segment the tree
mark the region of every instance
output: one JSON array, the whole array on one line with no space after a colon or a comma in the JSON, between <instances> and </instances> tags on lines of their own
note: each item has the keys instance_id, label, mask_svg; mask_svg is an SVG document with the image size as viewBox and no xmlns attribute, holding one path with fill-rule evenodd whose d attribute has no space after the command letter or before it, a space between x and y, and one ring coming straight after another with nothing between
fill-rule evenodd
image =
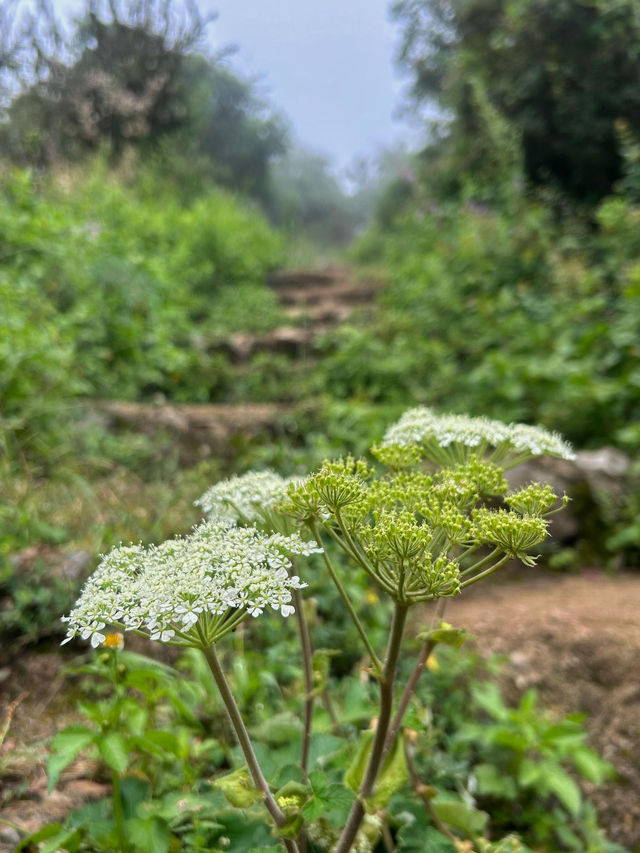
<instances>
[{"instance_id":1,"label":"tree","mask_svg":"<svg viewBox=\"0 0 640 853\"><path fill-rule=\"evenodd\" d=\"M481 170L487 154L483 130L488 108L512 125L521 140L525 174L533 184L555 184L575 200L592 202L609 193L622 172L622 160L616 122L624 121L629 133L640 135L640 7L636 0L396 0L391 10L404 31L398 60L412 74L412 95L417 102L434 101L441 110L440 126L445 126L440 148L453 146L465 170Z\"/></svg>"},{"instance_id":2,"label":"tree","mask_svg":"<svg viewBox=\"0 0 640 853\"><path fill-rule=\"evenodd\" d=\"M135 0L122 10L116 2L110 2L106 10L91 0L71 39L63 41L59 27L47 6L43 8L46 26L38 28L34 18L31 24L32 63L31 84L9 107L9 126L4 132L5 145L14 157L44 165L63 157L73 158L107 143L114 157L118 156L127 143L158 136L177 127L185 117L185 90L181 74L186 52L198 43L208 22L193 5L171 7L165 0Z\"/></svg>"}]
</instances>

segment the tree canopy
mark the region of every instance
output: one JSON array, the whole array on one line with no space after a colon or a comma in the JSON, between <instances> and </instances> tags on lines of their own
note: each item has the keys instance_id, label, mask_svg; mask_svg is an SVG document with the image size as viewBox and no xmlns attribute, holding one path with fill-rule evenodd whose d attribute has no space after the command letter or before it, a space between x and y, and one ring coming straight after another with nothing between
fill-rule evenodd
<instances>
[{"instance_id":1,"label":"tree canopy","mask_svg":"<svg viewBox=\"0 0 640 853\"><path fill-rule=\"evenodd\" d=\"M482 138L488 108L509 123L520 137L525 174L533 184L554 184L574 199L591 202L609 193L623 171L619 130L622 122L631 134L640 135L640 9L637 0L396 0L391 9L404 30L398 60L412 75L412 94L417 103L432 102L438 106L447 146L456 148L464 168L482 171L487 142Z\"/></svg>"},{"instance_id":2,"label":"tree canopy","mask_svg":"<svg viewBox=\"0 0 640 853\"><path fill-rule=\"evenodd\" d=\"M222 57L211 58L197 52L210 19L201 15L194 3L170 3L165 0L133 0L103 4L89 0L69 36L65 35L48 7L44 7L38 21L27 21L16 36L0 44L6 73L20 75L23 88L8 106L5 121L0 127L0 154L18 163L46 168L64 160L74 161L105 146L115 161L131 145L148 151L165 144L174 159L189 159L193 171L261 199L267 191L269 159L284 150L286 131L283 121L255 95L253 84L239 78L226 67Z\"/></svg>"}]
</instances>

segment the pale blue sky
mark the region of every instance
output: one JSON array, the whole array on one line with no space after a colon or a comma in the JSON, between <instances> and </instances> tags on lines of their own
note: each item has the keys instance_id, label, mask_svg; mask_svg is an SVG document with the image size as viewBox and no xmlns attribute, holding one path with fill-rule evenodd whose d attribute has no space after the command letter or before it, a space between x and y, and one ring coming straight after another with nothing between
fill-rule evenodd
<instances>
[{"instance_id":1,"label":"pale blue sky","mask_svg":"<svg viewBox=\"0 0 640 853\"><path fill-rule=\"evenodd\" d=\"M303 144L330 156L337 168L344 168L358 155L370 154L378 148L408 138L410 133L405 124L393 117L401 99L402 81L394 70L393 56L398 34L387 18L388 0L232 0L199 0L202 11L216 11L220 14L209 30L213 50L233 42L239 50L229 61L230 66L246 75L260 77L262 91L286 114ZM61 11L77 8L80 0L54 0L54 6Z\"/></svg>"}]
</instances>

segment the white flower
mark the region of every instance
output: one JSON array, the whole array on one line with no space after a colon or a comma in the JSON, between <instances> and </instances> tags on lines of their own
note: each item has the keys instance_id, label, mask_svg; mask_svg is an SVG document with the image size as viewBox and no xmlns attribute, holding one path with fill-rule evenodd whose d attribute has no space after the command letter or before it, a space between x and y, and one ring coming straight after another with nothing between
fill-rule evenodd
<instances>
[{"instance_id":1,"label":"white flower","mask_svg":"<svg viewBox=\"0 0 640 853\"><path fill-rule=\"evenodd\" d=\"M321 550L315 542L304 542L299 535L285 536L279 534L268 536L254 528L240 528L221 521L209 521L195 528L189 536L169 540L157 546L128 546L117 548L107 555L87 582L72 612L63 619L68 625L67 641L78 634L96 646L104 641L103 629L111 623L125 630L135 630L158 641L189 645L213 644L236 626L247 614L258 616L268 607L287 616L295 610L290 604L292 590L306 587L297 575L289 576L292 555L316 553Z\"/></svg>"},{"instance_id":2,"label":"white flower","mask_svg":"<svg viewBox=\"0 0 640 853\"><path fill-rule=\"evenodd\" d=\"M199 505L211 520L238 522L245 524L264 520L266 514L278 501L286 496L288 485L295 480L283 478L271 471L251 472L222 481L209 488L194 504Z\"/></svg>"},{"instance_id":3,"label":"white flower","mask_svg":"<svg viewBox=\"0 0 640 853\"><path fill-rule=\"evenodd\" d=\"M575 458L572 448L560 436L541 427L514 423L508 425L496 420L480 417L475 418L466 415L446 414L441 415L426 407L416 407L405 412L396 424L388 429L381 443L383 447L403 447L413 445L421 445L427 457L444 464L464 462L464 453L457 452L456 448L461 449L468 448L479 454L487 454L490 460L507 465L522 461L526 458L547 454L567 459Z\"/></svg>"}]
</instances>

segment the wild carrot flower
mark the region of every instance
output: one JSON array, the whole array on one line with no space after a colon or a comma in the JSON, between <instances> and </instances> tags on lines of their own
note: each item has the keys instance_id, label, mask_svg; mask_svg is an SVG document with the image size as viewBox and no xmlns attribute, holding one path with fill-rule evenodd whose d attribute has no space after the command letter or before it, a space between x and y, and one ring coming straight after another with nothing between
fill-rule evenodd
<instances>
[{"instance_id":1,"label":"wild carrot flower","mask_svg":"<svg viewBox=\"0 0 640 853\"><path fill-rule=\"evenodd\" d=\"M188 536L169 540L157 546L130 545L118 548L107 554L86 584L73 610L62 620L68 623L67 641L76 635L89 640L94 648L106 641L105 629L111 625L136 632L152 639L182 645L200 646L213 644L230 631L248 614L257 618L267 607L287 616L294 612L291 590L306 587L297 575L289 576L292 555L307 555L320 550L315 542L304 542L299 535L286 536L278 534L268 536L254 528L240 528L221 521L211 521L198 526Z\"/></svg>"},{"instance_id":2,"label":"wild carrot flower","mask_svg":"<svg viewBox=\"0 0 640 853\"><path fill-rule=\"evenodd\" d=\"M286 479L271 471L250 472L221 481L212 486L195 502L210 519L235 523L246 524L263 521L270 510L286 495L289 484L296 480Z\"/></svg>"}]
</instances>

